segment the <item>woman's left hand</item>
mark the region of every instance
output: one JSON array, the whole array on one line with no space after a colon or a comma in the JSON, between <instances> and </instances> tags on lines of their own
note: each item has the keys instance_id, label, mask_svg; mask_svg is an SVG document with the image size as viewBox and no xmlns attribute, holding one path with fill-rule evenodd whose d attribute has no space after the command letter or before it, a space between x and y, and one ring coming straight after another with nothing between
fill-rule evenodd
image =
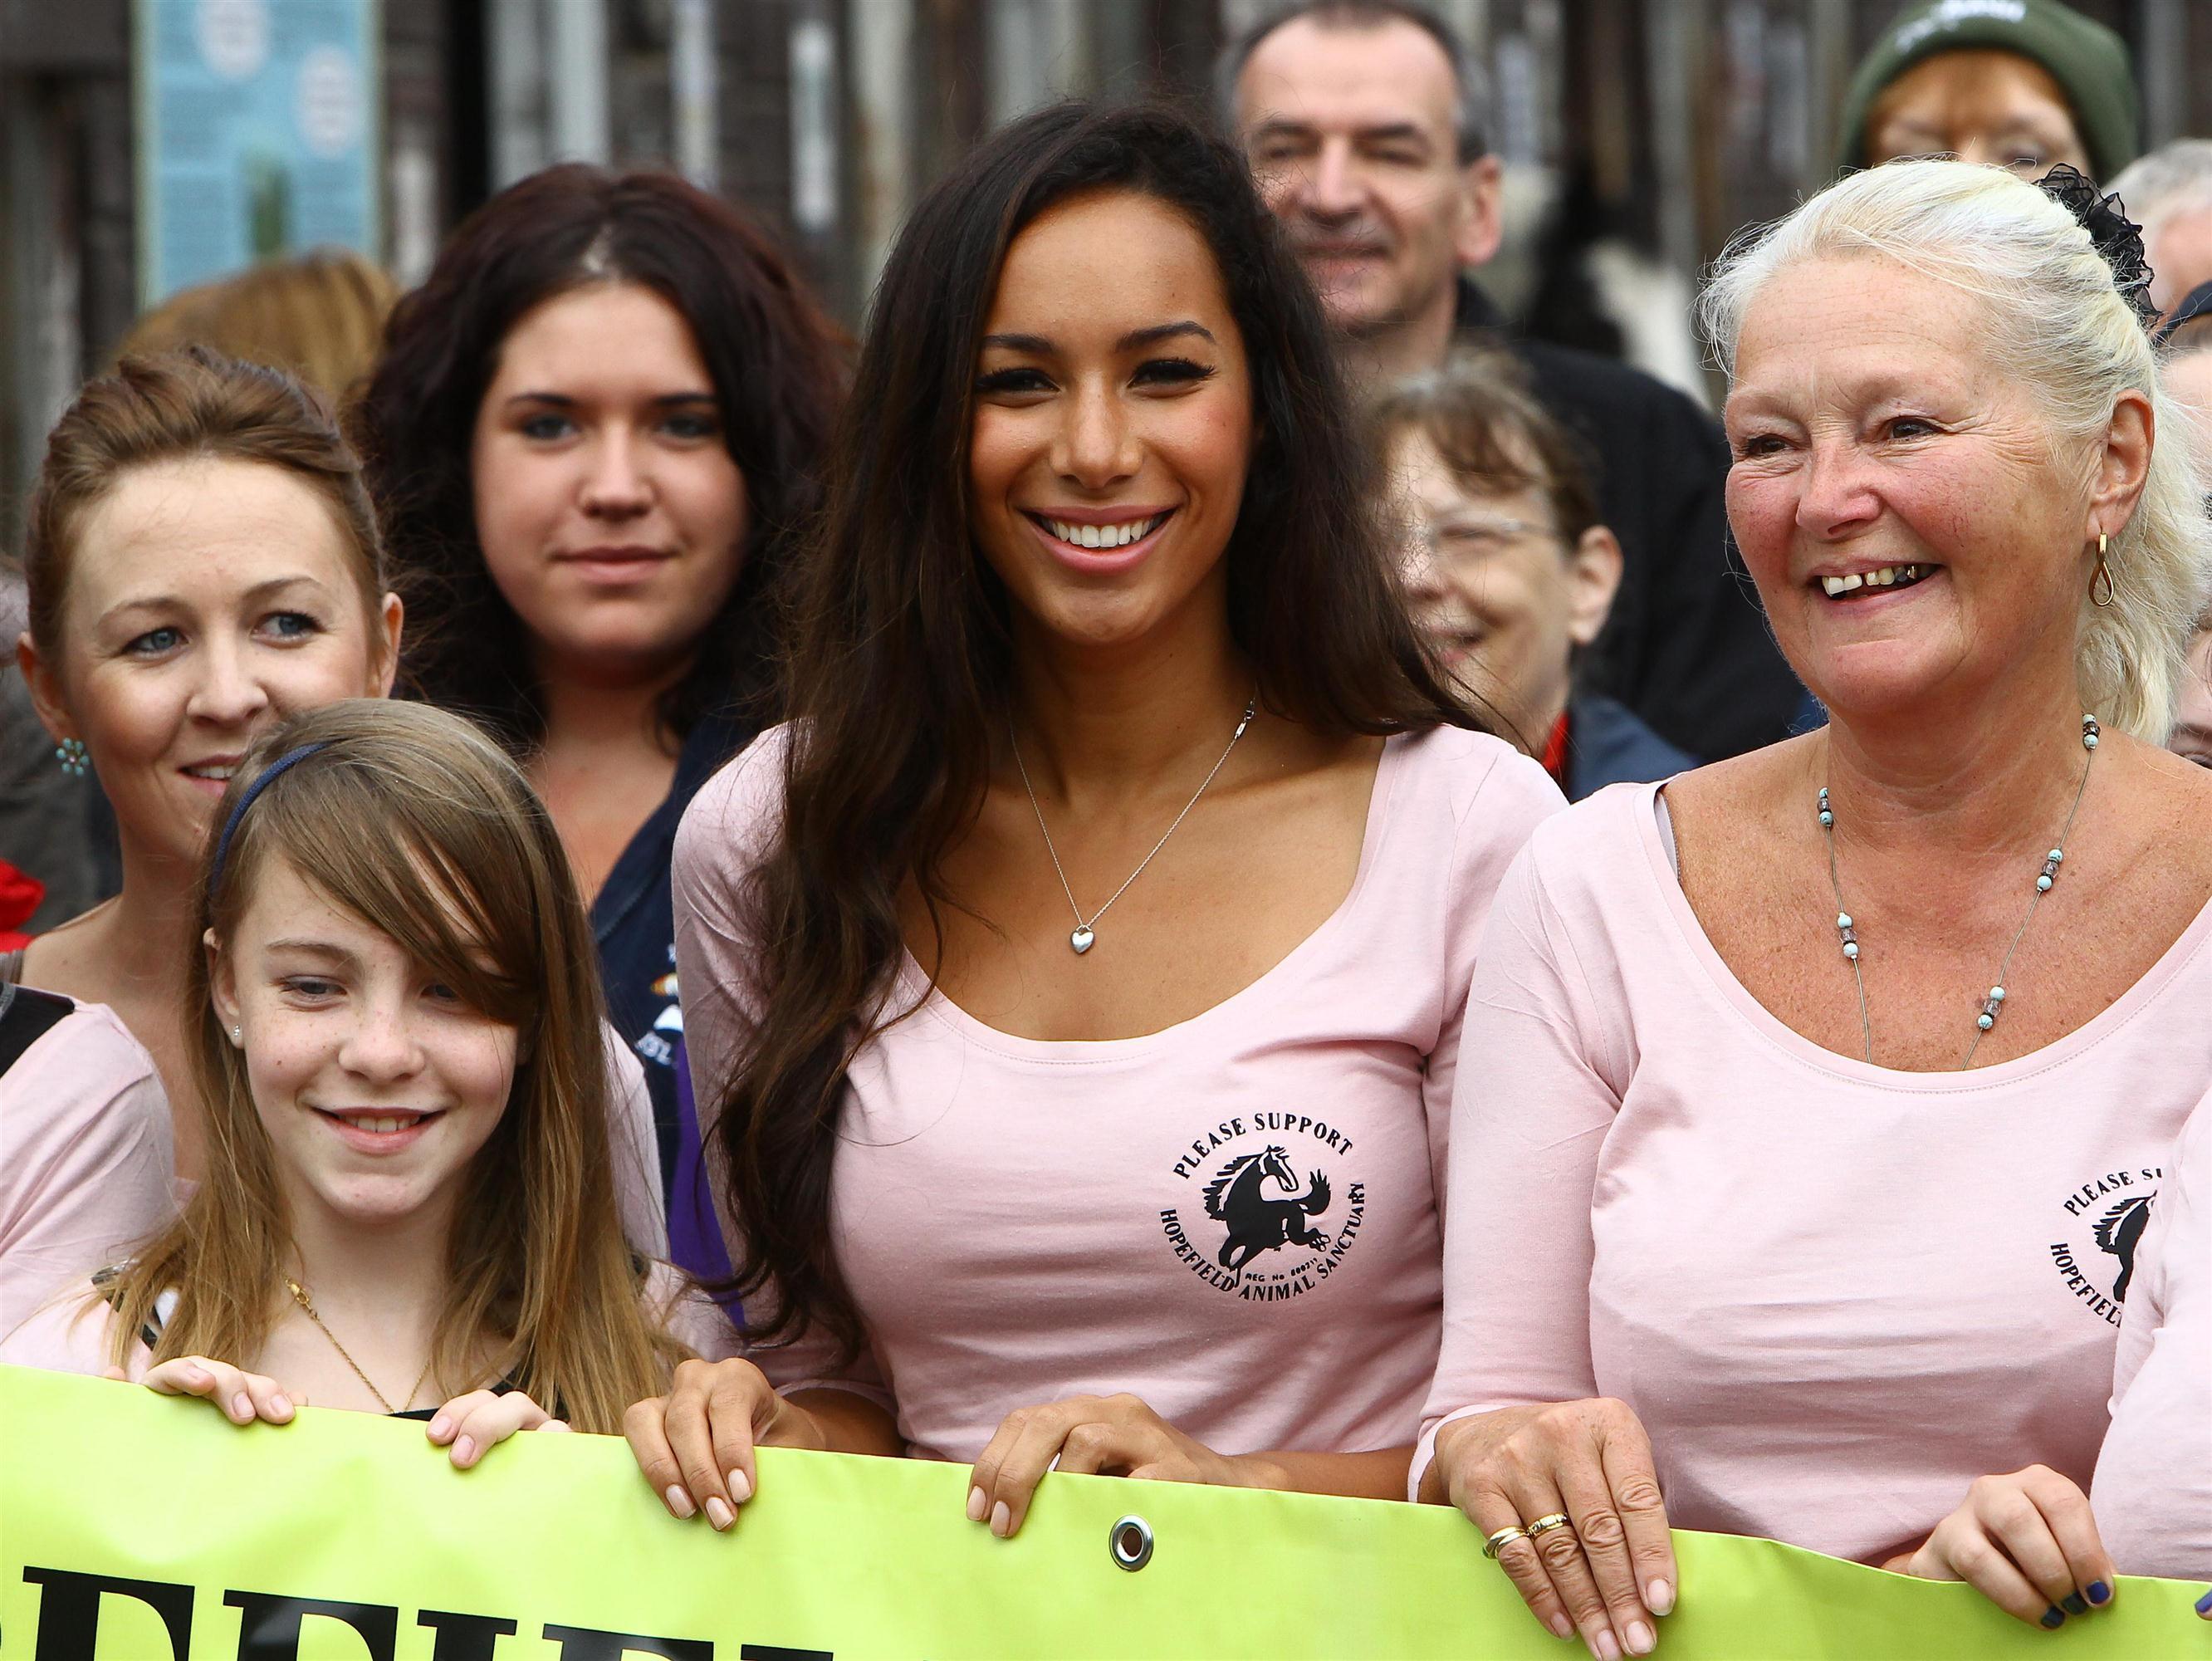
<instances>
[{"instance_id":1,"label":"woman's left hand","mask_svg":"<svg viewBox=\"0 0 2212 1661\"><path fill-rule=\"evenodd\" d=\"M1079 1396L1012 1412L1006 1418L975 1465L966 1513L971 1521L988 1520L992 1533L1011 1538L1022 1524L1039 1481L1048 1469L1225 1486L1276 1486L1254 1460L1220 1455L1179 1431L1136 1396L1126 1393L1108 1396Z\"/></svg>"},{"instance_id":2,"label":"woman's left hand","mask_svg":"<svg viewBox=\"0 0 2212 1661\"><path fill-rule=\"evenodd\" d=\"M2046 1467L2037 1464L2008 1475L1980 1477L1971 1487L1965 1504L1943 1520L1917 1551L1884 1566L1922 1579L1965 1580L2022 1622L2055 1630L2070 1615L2079 1615L2109 1604L2115 1591L2116 1567L2102 1543L2087 1500L2075 1482Z\"/></svg>"},{"instance_id":3,"label":"woman's left hand","mask_svg":"<svg viewBox=\"0 0 2212 1661\"><path fill-rule=\"evenodd\" d=\"M570 1431L568 1422L553 1417L520 1390L499 1394L479 1389L446 1402L427 1426L427 1436L434 1445L450 1447L450 1459L455 1469L466 1469L478 1462L488 1449L519 1431Z\"/></svg>"}]
</instances>

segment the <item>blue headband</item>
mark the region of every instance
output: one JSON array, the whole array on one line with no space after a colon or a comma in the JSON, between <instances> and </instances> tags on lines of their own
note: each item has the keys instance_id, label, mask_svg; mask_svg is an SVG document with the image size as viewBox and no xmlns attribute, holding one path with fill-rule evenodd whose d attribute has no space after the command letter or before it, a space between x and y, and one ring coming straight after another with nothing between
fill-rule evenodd
<instances>
[{"instance_id":1,"label":"blue headband","mask_svg":"<svg viewBox=\"0 0 2212 1661\"><path fill-rule=\"evenodd\" d=\"M270 764L246 788L230 812L217 841L209 884L209 891L211 895L218 886L233 839L246 812L276 777L310 757L330 747L330 740L306 744L291 750Z\"/></svg>"}]
</instances>

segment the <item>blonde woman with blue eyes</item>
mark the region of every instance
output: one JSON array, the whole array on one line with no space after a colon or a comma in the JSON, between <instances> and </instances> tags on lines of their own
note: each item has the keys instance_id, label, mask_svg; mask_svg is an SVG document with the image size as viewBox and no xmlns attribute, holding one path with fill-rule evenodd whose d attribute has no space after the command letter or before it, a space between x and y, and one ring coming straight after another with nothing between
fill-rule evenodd
<instances>
[{"instance_id":1,"label":"blonde woman with blue eyes","mask_svg":"<svg viewBox=\"0 0 2212 1661\"><path fill-rule=\"evenodd\" d=\"M195 350L125 361L85 386L52 431L31 506L24 554L30 625L17 644L17 659L62 767L95 772L117 821L124 881L118 896L0 959L0 979L110 1012L118 1022L95 1084L117 1102L165 1101L177 1177L194 1182L204 1176L204 1131L189 1077L183 1015L187 969L199 950L192 923L195 881L216 804L253 742L286 718L343 699L386 695L399 655L403 605L386 583L376 520L356 457L319 399L287 374ZM665 1247L665 1221L652 1168L649 1111L635 1064L617 1055L608 1065L624 1232L639 1250L658 1256ZM37 1101L12 1092L6 1102L8 1142L20 1151L49 1089ZM111 1222L114 1239L164 1220L167 1197L151 1194ZM11 1258L40 1219L0 1238Z\"/></svg>"}]
</instances>

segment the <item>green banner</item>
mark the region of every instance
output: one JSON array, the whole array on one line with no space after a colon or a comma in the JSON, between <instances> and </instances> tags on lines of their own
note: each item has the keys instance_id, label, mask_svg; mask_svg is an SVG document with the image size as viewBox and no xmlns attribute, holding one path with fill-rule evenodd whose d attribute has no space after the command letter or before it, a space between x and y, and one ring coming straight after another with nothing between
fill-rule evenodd
<instances>
[{"instance_id":1,"label":"green banner","mask_svg":"<svg viewBox=\"0 0 2212 1661\"><path fill-rule=\"evenodd\" d=\"M1437 1507L1070 1476L1048 1476L1020 1536L1003 1542L964 1518L964 1467L769 1450L761 1456L761 1491L728 1536L669 1518L615 1438L522 1434L459 1474L413 1424L307 1408L289 1426L236 1427L204 1403L162 1398L139 1387L0 1366L0 1658L289 1661L805 1661L874 1658L1447 1657L1553 1661L1585 1652L1540 1630L1457 1514ZM1680 1608L1662 1623L1659 1654L1681 1661L1728 1658L2210 1658L2212 1630L2192 1614L2192 1585L2124 1579L2113 1606L2050 1634L2019 1626L1966 1588L1894 1577L1764 1541L1681 1533Z\"/></svg>"}]
</instances>

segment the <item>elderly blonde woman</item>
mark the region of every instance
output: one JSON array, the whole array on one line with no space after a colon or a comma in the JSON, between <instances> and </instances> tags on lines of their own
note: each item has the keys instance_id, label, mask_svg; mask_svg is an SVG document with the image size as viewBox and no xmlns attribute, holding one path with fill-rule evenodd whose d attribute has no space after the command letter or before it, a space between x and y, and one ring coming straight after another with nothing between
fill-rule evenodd
<instances>
[{"instance_id":1,"label":"elderly blonde woman","mask_svg":"<svg viewBox=\"0 0 2212 1661\"><path fill-rule=\"evenodd\" d=\"M1729 376L1729 517L1784 654L1832 714L1825 730L1656 785L1616 787L1540 826L1499 891L1473 985L1449 1143L1445 1332L1413 1477L1420 1497L1457 1504L1540 1620L1604 1658L1649 1652L1679 1589L1668 1525L1760 1535L1930 1578L1965 1578L2022 1620L2053 1627L2112 1600L2115 1570L2083 1494L2096 1460L2133 1250L2164 1154L2212 1078L2212 778L2159 747L2208 569L2208 532L2186 447L2159 441L2169 415L2142 323L2099 245L2126 240L2108 204L2068 205L2002 169L1914 161L1848 178L1725 259L1704 304Z\"/></svg>"}]
</instances>

